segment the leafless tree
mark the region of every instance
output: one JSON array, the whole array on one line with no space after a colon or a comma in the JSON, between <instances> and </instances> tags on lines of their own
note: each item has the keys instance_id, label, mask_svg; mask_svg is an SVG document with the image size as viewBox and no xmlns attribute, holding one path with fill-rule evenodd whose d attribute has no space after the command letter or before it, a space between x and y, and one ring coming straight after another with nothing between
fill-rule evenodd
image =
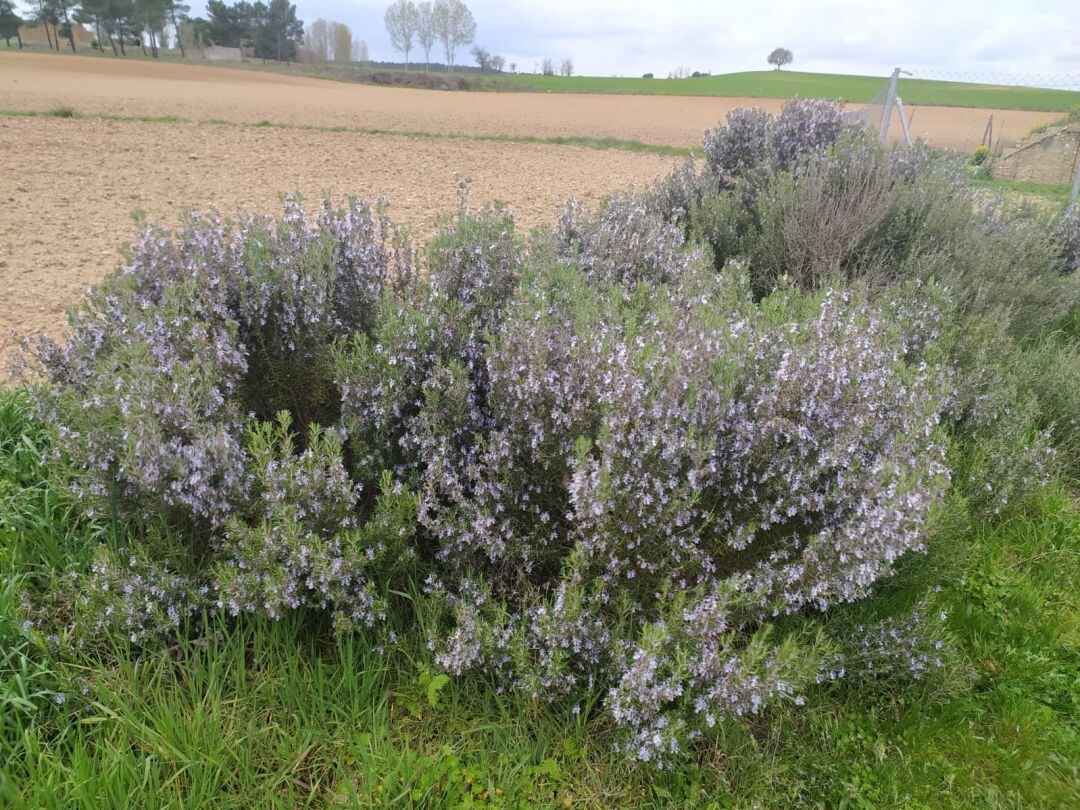
<instances>
[{"instance_id":1,"label":"leafless tree","mask_svg":"<svg viewBox=\"0 0 1080 810\"><path fill-rule=\"evenodd\" d=\"M490 67L491 55L486 49L479 45L475 45L471 50L471 54L483 74Z\"/></svg>"},{"instance_id":2,"label":"leafless tree","mask_svg":"<svg viewBox=\"0 0 1080 810\"><path fill-rule=\"evenodd\" d=\"M417 30L417 39L424 52L425 64L425 73L430 67L430 52L437 38L434 20L432 2L425 1L417 4L418 19Z\"/></svg>"},{"instance_id":3,"label":"leafless tree","mask_svg":"<svg viewBox=\"0 0 1080 810\"><path fill-rule=\"evenodd\" d=\"M324 63L329 61L331 44L330 39L330 24L324 19L320 18L309 24L305 36L305 46L312 61L318 63Z\"/></svg>"},{"instance_id":4,"label":"leafless tree","mask_svg":"<svg viewBox=\"0 0 1080 810\"><path fill-rule=\"evenodd\" d=\"M569 77L573 75L574 67L572 60L567 58L561 62L560 74L564 77Z\"/></svg>"},{"instance_id":5,"label":"leafless tree","mask_svg":"<svg viewBox=\"0 0 1080 810\"><path fill-rule=\"evenodd\" d=\"M386 9L384 20L393 49L404 53L406 69L408 68L410 52L419 27L419 12L415 4L409 0L397 0Z\"/></svg>"},{"instance_id":6,"label":"leafless tree","mask_svg":"<svg viewBox=\"0 0 1080 810\"><path fill-rule=\"evenodd\" d=\"M351 29L346 24L334 22L331 25L331 36L333 47L333 58L335 62L342 64L347 64L352 60L353 40Z\"/></svg>"},{"instance_id":7,"label":"leafless tree","mask_svg":"<svg viewBox=\"0 0 1080 810\"><path fill-rule=\"evenodd\" d=\"M492 55L489 60L489 64L492 70L496 72L503 72L505 65L505 59L500 55Z\"/></svg>"},{"instance_id":8,"label":"leafless tree","mask_svg":"<svg viewBox=\"0 0 1080 810\"><path fill-rule=\"evenodd\" d=\"M476 24L472 14L462 0L435 0L433 7L433 20L437 36L444 46L448 71L452 72L455 62L455 54L458 47L472 42L475 35Z\"/></svg>"},{"instance_id":9,"label":"leafless tree","mask_svg":"<svg viewBox=\"0 0 1080 810\"><path fill-rule=\"evenodd\" d=\"M541 71L544 76L555 76L555 69L553 60L549 58L544 58L541 65Z\"/></svg>"}]
</instances>

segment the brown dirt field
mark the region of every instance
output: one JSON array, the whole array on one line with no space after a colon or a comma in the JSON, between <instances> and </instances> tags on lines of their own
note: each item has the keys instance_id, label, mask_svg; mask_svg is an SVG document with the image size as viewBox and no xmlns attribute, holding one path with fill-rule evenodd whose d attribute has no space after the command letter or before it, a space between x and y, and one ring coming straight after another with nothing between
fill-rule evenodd
<instances>
[{"instance_id":1,"label":"brown dirt field","mask_svg":"<svg viewBox=\"0 0 1080 810\"><path fill-rule=\"evenodd\" d=\"M650 181L674 162L656 155L542 145L191 124L157 124L80 119L0 117L0 370L13 353L12 332L55 331L62 323L62 311L116 264L116 245L133 234L130 211L141 208L151 221L173 223L181 209L214 205L227 210L239 203L258 210L272 209L281 193L297 190L310 199L324 194L390 197L394 219L424 230L435 213L454 204L453 173L473 176L476 199L501 199L510 204L525 227L552 220L556 204L572 195L591 203L613 190ZM107 58L0 52L0 110L48 110L63 104L85 114L180 117L193 121L262 122L457 134L612 137L688 147L730 109L752 103L778 110L780 101L732 98L448 92L366 86L262 72L166 62L126 61ZM969 148L980 140L988 110L919 108L915 117L914 131L939 145ZM994 111L995 123L1007 133L1024 132L1047 117L1045 113Z\"/></svg>"},{"instance_id":2,"label":"brown dirt field","mask_svg":"<svg viewBox=\"0 0 1080 810\"><path fill-rule=\"evenodd\" d=\"M46 110L64 103L83 113L153 116L174 115L197 121L216 119L249 123L264 120L281 123L435 132L499 135L612 137L665 145L697 146L703 133L736 106L758 105L777 111L783 102L771 99L532 93L471 93L379 87L263 72L170 62L128 61L107 58L38 54L0 53L0 108ZM1044 112L932 107L916 108L912 133L942 147L972 149L980 142L990 112L995 116L995 130L1016 138L1053 116Z\"/></svg>"},{"instance_id":3,"label":"brown dirt field","mask_svg":"<svg viewBox=\"0 0 1080 810\"><path fill-rule=\"evenodd\" d=\"M282 193L297 191L313 202L327 193L339 200L350 193L369 201L382 194L391 200L391 217L421 233L431 231L434 214L455 206L454 172L471 177L474 201L499 199L509 204L524 229L553 220L557 204L572 196L592 204L613 190L647 182L671 168L672 157L573 147L191 124L154 124L73 119L0 117L0 371L13 356L12 329L24 334L60 329L64 310L118 263L117 246L134 235L131 211L141 208L152 221L173 224L184 209L216 206L227 212L239 204L250 210L273 211Z\"/></svg>"}]
</instances>

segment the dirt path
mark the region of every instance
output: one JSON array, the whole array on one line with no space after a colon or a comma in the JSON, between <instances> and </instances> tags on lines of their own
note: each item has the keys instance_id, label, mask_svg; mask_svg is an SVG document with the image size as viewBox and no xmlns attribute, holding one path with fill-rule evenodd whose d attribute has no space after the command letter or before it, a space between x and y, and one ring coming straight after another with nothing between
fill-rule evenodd
<instances>
[{"instance_id":1,"label":"dirt path","mask_svg":"<svg viewBox=\"0 0 1080 810\"><path fill-rule=\"evenodd\" d=\"M133 236L132 210L142 210L151 221L173 223L182 209L214 205L229 211L238 203L255 210L273 211L282 193L297 191L313 202L327 193L339 199L349 194L371 200L382 194L391 200L391 217L421 232L430 231L434 215L455 205L454 172L471 177L474 200L500 199L508 203L525 229L554 219L555 206L572 196L593 204L612 190L647 182L669 169L674 160L654 155L561 146L529 145L191 124L152 124L69 119L0 117L0 370L12 356L11 332L55 331L62 326L64 309L117 264L117 245Z\"/></svg>"},{"instance_id":2,"label":"dirt path","mask_svg":"<svg viewBox=\"0 0 1080 810\"><path fill-rule=\"evenodd\" d=\"M703 130L716 124L730 109L753 104L777 111L783 102L769 99L533 93L471 93L377 87L263 72L167 62L129 61L107 58L0 52L0 108L43 110L64 104L84 113L156 116L175 115L197 121L220 119L231 121L308 124L447 133L613 137L655 144L697 146ZM980 142L990 112L995 116L995 130L1015 138L1054 116L1043 112L923 107L915 109L913 134L942 147L972 149Z\"/></svg>"}]
</instances>

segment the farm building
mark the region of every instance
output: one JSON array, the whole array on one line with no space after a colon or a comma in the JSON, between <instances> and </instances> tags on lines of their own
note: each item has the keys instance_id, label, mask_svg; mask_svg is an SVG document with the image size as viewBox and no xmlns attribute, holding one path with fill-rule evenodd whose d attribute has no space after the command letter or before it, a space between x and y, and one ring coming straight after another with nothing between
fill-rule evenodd
<instances>
[{"instance_id":1,"label":"farm building","mask_svg":"<svg viewBox=\"0 0 1080 810\"><path fill-rule=\"evenodd\" d=\"M43 25L25 25L19 28L19 34L23 43L27 45L34 45L47 46L49 39L53 34L51 26L48 35ZM94 39L93 33L80 25L74 23L71 27L76 46L83 46L90 47ZM57 31L60 43L63 47L67 47L68 41L66 33L61 31L58 25Z\"/></svg>"},{"instance_id":2,"label":"farm building","mask_svg":"<svg viewBox=\"0 0 1080 810\"><path fill-rule=\"evenodd\" d=\"M240 47L207 46L203 50L203 57L209 61L242 62L244 56Z\"/></svg>"},{"instance_id":3,"label":"farm building","mask_svg":"<svg viewBox=\"0 0 1080 810\"><path fill-rule=\"evenodd\" d=\"M1071 123L1063 126L1052 127L1041 133L1028 137L1004 152L994 163L994 176L1007 179L1043 183L1063 184L1072 182L1080 162L1080 123Z\"/></svg>"}]
</instances>

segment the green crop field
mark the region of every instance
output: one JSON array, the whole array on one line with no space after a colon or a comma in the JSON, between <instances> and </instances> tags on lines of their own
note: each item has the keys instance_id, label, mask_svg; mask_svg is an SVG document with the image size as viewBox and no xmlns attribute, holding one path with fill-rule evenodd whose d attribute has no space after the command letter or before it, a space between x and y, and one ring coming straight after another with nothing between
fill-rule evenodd
<instances>
[{"instance_id":1,"label":"green crop field","mask_svg":"<svg viewBox=\"0 0 1080 810\"><path fill-rule=\"evenodd\" d=\"M887 77L825 74L788 71L751 71L687 79L648 79L632 77L565 77L522 74L500 77L494 80L525 89L553 92L648 94L669 95L732 96L767 98L789 98L797 95L804 98L842 99L853 102L868 102L886 85ZM1065 111L1080 104L1080 92L1050 89L902 78L900 82L900 96L912 105L950 106Z\"/></svg>"}]
</instances>

